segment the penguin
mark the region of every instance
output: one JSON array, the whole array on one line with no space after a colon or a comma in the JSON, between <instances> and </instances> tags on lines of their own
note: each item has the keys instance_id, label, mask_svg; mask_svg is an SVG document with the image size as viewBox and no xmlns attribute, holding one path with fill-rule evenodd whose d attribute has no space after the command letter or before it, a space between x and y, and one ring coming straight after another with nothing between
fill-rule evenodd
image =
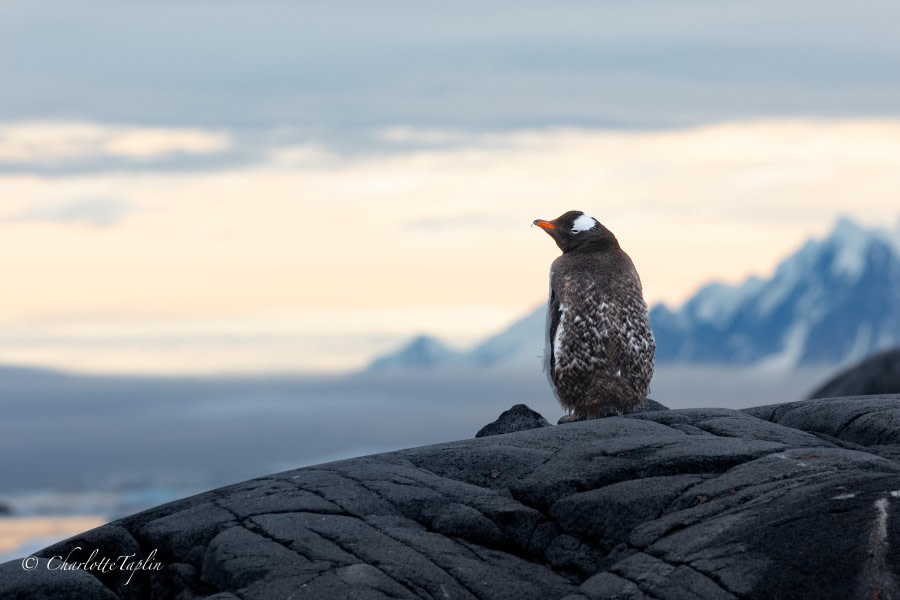
<instances>
[{"instance_id":1,"label":"penguin","mask_svg":"<svg viewBox=\"0 0 900 600\"><path fill-rule=\"evenodd\" d=\"M580 211L569 211L551 221L539 219L532 222L551 236L563 253L551 264L544 358L547 377L559 402L569 412L568 421L582 420L629 413L646 399L654 368L655 343L639 276L630 257L622 250L614 234L597 220Z\"/></svg>"}]
</instances>

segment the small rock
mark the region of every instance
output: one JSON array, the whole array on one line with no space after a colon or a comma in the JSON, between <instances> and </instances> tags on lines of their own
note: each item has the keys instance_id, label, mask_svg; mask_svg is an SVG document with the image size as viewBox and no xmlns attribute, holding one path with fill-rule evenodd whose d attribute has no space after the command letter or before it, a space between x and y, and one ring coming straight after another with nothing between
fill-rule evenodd
<instances>
[{"instance_id":1,"label":"small rock","mask_svg":"<svg viewBox=\"0 0 900 600\"><path fill-rule=\"evenodd\" d=\"M870 357L838 374L809 394L809 399L900 393L900 347Z\"/></svg>"},{"instance_id":2,"label":"small rock","mask_svg":"<svg viewBox=\"0 0 900 600\"><path fill-rule=\"evenodd\" d=\"M483 437L539 428L550 426L550 423L541 415L524 404L517 404L501 414L497 420L483 427L477 432L475 437Z\"/></svg>"},{"instance_id":3,"label":"small rock","mask_svg":"<svg viewBox=\"0 0 900 600\"><path fill-rule=\"evenodd\" d=\"M668 411L669 408L658 402L650 398L646 398L645 400L631 411L631 413L651 412L658 411Z\"/></svg>"}]
</instances>

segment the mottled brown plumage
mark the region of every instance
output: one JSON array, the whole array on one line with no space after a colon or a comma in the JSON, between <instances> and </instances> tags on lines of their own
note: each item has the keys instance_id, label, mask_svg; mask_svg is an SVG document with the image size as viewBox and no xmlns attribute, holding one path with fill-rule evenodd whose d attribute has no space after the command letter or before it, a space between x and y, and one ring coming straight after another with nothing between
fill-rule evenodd
<instances>
[{"instance_id":1,"label":"mottled brown plumage","mask_svg":"<svg viewBox=\"0 0 900 600\"><path fill-rule=\"evenodd\" d=\"M653 372L655 344L642 291L640 279L630 258L620 247L613 233L594 219L579 211L570 211L552 221L533 221L553 238L564 253L552 262L550 274L550 295L548 304L545 361L548 378L561 405L571 413L574 420L628 413L646 398Z\"/></svg>"}]
</instances>

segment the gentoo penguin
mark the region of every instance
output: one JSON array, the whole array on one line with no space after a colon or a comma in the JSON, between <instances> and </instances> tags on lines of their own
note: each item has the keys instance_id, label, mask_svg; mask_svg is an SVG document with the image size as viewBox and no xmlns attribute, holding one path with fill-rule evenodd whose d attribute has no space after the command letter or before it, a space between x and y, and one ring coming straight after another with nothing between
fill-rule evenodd
<instances>
[{"instance_id":1,"label":"gentoo penguin","mask_svg":"<svg viewBox=\"0 0 900 600\"><path fill-rule=\"evenodd\" d=\"M551 385L561 405L570 412L569 420L589 419L628 413L646 398L653 373L655 346L639 276L630 258L621 248L614 234L595 219L579 211L570 211L551 221L538 219L533 222L551 236L563 252L551 264L545 352L545 369Z\"/></svg>"}]
</instances>

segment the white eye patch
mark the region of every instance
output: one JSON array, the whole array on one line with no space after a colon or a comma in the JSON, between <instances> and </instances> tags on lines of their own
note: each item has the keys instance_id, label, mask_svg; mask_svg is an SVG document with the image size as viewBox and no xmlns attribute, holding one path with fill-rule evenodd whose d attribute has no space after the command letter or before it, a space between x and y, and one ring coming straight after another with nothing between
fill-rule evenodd
<instances>
[{"instance_id":1,"label":"white eye patch","mask_svg":"<svg viewBox=\"0 0 900 600\"><path fill-rule=\"evenodd\" d=\"M591 217L585 214L583 214L573 221L572 233L578 233L589 230L593 228L597 225L597 221Z\"/></svg>"}]
</instances>

